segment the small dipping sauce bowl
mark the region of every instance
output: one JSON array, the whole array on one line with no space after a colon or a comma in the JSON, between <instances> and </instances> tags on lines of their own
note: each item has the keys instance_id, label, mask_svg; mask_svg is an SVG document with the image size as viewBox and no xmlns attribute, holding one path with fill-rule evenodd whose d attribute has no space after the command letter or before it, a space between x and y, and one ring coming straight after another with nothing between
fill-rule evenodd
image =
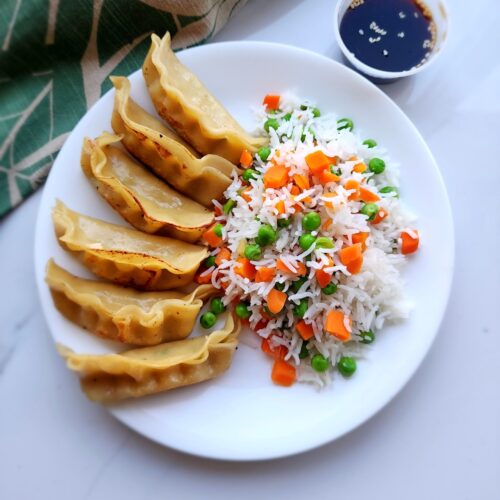
<instances>
[{"instance_id":1,"label":"small dipping sauce bowl","mask_svg":"<svg viewBox=\"0 0 500 500\"><path fill-rule=\"evenodd\" d=\"M434 62L442 51L448 36L449 28L448 10L444 0L338 0L334 12L334 31L336 39L345 59L350 66L376 83L389 83L400 78L416 74ZM412 33L419 48L425 56L415 64L410 63L408 69L387 69L391 60L383 61L380 57L391 57L392 50L392 62L410 55L408 44L411 40ZM427 45L422 45L422 34L422 28L409 23L414 20L408 8L413 6L415 19L419 16L422 22L427 15L429 40L423 40ZM350 26L346 37L346 30L341 27L344 16L352 16L355 10L359 24ZM366 59L377 60L376 54L381 67L368 64ZM353 51L354 45L358 47L358 56ZM361 55L361 47L365 48L365 54ZM406 38L405 37L405 24L408 28ZM366 17L362 19L364 12L360 9L365 9ZM378 16L377 5L381 7ZM393 11L388 13L389 5ZM401 9L393 10L400 5ZM343 32L345 40L341 37Z\"/></svg>"}]
</instances>

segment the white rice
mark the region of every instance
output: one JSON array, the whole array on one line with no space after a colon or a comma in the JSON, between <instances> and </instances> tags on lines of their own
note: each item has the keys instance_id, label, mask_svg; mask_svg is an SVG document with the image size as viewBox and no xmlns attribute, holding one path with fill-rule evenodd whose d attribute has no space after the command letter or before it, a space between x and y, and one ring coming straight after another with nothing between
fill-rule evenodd
<instances>
[{"instance_id":1,"label":"white rice","mask_svg":"<svg viewBox=\"0 0 500 500\"><path fill-rule=\"evenodd\" d=\"M240 195L245 183L235 175L224 196L237 202L230 215L220 215L216 219L224 224L223 236L232 254L231 260L223 262L216 271L210 269L214 286L221 287L221 282L226 282L224 302L226 306L238 297L248 302L251 313L250 325L253 329L262 319L267 296L277 283L284 284L284 291L290 293L284 310L259 330L258 335L269 340L271 347L282 345L288 349L285 360L297 366L299 380L321 387L329 384L335 371L335 364L341 356L361 357L366 346L360 342L359 332L370 330L378 332L386 323L406 318L413 306L405 296L400 272L407 259L399 253L400 234L405 229L411 237L417 236L412 225L415 219L406 212L398 198L392 193L382 195L377 205L389 215L377 225L368 223L367 217L359 212L363 202L348 199L352 192L338 183L312 186L292 199L289 190L292 184L280 189L265 189L261 175L250 183L250 202ZM340 157L341 183L346 179L354 179L376 192L385 185L398 186L398 169L381 146L370 148L362 144L363 138L348 130L337 131L337 116L329 113L314 119L310 106L307 110L300 109L301 100L291 94L281 96L280 105L281 111L274 115L278 119L291 112L291 120L282 122L278 129L269 131L271 155L265 163L256 154L253 168L263 175L275 159L289 168L289 176L309 171L304 157L317 149L329 156ZM301 263L307 266L307 281L296 292L289 290L294 278L280 273L269 283L257 283L241 277L236 271L242 248L256 237L260 226L265 223L277 228L278 214L275 203L284 200L286 217L292 216L295 204L301 207L299 214L292 217L292 223L288 228L278 229L279 235L274 244L263 248L262 258L252 263L258 266L275 267L278 258L292 271ZM322 374L312 369L309 358L299 359L303 340L293 327L285 327L297 321L293 314L293 308L302 299L309 299L309 304L303 320L312 325L314 336L308 343L308 348L330 359L331 369ZM301 226L302 214L311 209L319 213L323 222L330 217L331 225L320 233L333 239L335 248L318 248L314 245L304 252L297 244L303 232ZM352 244L352 235L359 232L369 232L361 272L353 276L340 261L338 251ZM351 341L343 343L324 331L325 314L335 309L345 312L345 328L352 333ZM315 278L315 271L330 264L330 257L334 263L324 270L333 273L332 281L339 289L332 295L323 294ZM378 175L354 172L353 167L360 162L367 164L373 156L385 160L386 170ZM262 106L256 112L261 129L269 117ZM326 197L325 193L335 193L336 197Z\"/></svg>"}]
</instances>

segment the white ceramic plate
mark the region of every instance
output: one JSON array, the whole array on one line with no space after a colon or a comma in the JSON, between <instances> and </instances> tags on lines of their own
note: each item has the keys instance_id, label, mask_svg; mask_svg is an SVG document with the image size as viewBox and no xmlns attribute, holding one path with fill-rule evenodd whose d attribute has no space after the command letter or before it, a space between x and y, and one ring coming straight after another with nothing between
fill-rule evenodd
<instances>
[{"instance_id":1,"label":"white ceramic plate","mask_svg":"<svg viewBox=\"0 0 500 500\"><path fill-rule=\"evenodd\" d=\"M289 90L318 103L320 109L351 117L363 136L376 138L402 166L402 196L405 203L419 216L418 225L421 235L421 250L412 258L405 274L408 293L417 305L408 321L385 329L359 366L356 375L350 380L336 378L330 389L319 392L310 386L298 384L288 389L275 386L270 381L270 360L251 347L240 345L229 371L214 381L108 407L115 417L138 432L162 444L196 455L229 460L253 460L280 457L308 450L333 440L360 425L388 403L405 384L422 361L438 330L450 290L454 252L452 218L445 187L437 166L421 135L399 108L374 85L340 64L322 56L296 48L269 43L236 42L209 45L184 51L179 56L243 125L250 129L254 128L251 106L260 102L266 93ZM38 288L47 322L54 339L79 352L105 353L124 347L95 338L64 319L53 306L49 292L43 280L46 262L51 257L71 271L86 277L86 271L58 246L52 229L50 212L56 198L62 199L72 209L113 222L125 224L117 214L99 197L81 172L79 164L80 149L84 136L95 137L105 129L109 130L114 94L110 91L84 116L64 145L57 158L44 189L36 230L35 261ZM139 71L131 76L134 98L151 113L153 108Z\"/></svg>"}]
</instances>

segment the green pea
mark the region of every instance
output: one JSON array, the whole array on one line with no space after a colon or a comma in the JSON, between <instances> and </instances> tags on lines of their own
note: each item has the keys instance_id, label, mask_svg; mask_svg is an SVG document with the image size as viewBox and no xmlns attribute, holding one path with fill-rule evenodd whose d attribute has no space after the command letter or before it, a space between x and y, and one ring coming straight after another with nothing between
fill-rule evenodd
<instances>
[{"instance_id":1,"label":"green pea","mask_svg":"<svg viewBox=\"0 0 500 500\"><path fill-rule=\"evenodd\" d=\"M333 283L330 283L323 288L322 287L322 292L326 295L331 295L337 291L338 287L337 285Z\"/></svg>"},{"instance_id":2,"label":"green pea","mask_svg":"<svg viewBox=\"0 0 500 500\"><path fill-rule=\"evenodd\" d=\"M337 121L337 129L338 131L346 129L352 131L354 127L354 125L351 119L347 118L342 118L338 120Z\"/></svg>"},{"instance_id":3,"label":"green pea","mask_svg":"<svg viewBox=\"0 0 500 500\"><path fill-rule=\"evenodd\" d=\"M307 280L307 278L306 277L302 277L292 282L291 287L294 292L298 292L299 290L302 286Z\"/></svg>"},{"instance_id":4,"label":"green pea","mask_svg":"<svg viewBox=\"0 0 500 500\"><path fill-rule=\"evenodd\" d=\"M320 110L316 107L312 108L312 111L313 117L317 118L317 117L321 116L321 114Z\"/></svg>"},{"instance_id":5,"label":"green pea","mask_svg":"<svg viewBox=\"0 0 500 500\"><path fill-rule=\"evenodd\" d=\"M337 363L337 368L340 373L345 377L350 377L355 373L357 366L356 360L352 357L342 356Z\"/></svg>"},{"instance_id":6,"label":"green pea","mask_svg":"<svg viewBox=\"0 0 500 500\"><path fill-rule=\"evenodd\" d=\"M314 370L319 373L322 373L328 370L329 366L329 363L327 358L320 354L316 354L312 357L311 361L311 365Z\"/></svg>"},{"instance_id":7,"label":"green pea","mask_svg":"<svg viewBox=\"0 0 500 500\"><path fill-rule=\"evenodd\" d=\"M363 141L363 144L368 148L373 148L377 145L377 141L374 139L367 139Z\"/></svg>"},{"instance_id":8,"label":"green pea","mask_svg":"<svg viewBox=\"0 0 500 500\"><path fill-rule=\"evenodd\" d=\"M260 246L266 246L270 244L274 243L277 237L277 233L275 229L271 225L267 224L264 224L259 228L257 236L256 241Z\"/></svg>"},{"instance_id":9,"label":"green pea","mask_svg":"<svg viewBox=\"0 0 500 500\"><path fill-rule=\"evenodd\" d=\"M315 132L309 127L307 130L311 136L314 141L316 138ZM306 138L306 133L304 132L301 136L301 142L305 142Z\"/></svg>"},{"instance_id":10,"label":"green pea","mask_svg":"<svg viewBox=\"0 0 500 500\"><path fill-rule=\"evenodd\" d=\"M256 179L258 176L259 175L257 171L253 169L249 168L243 172L242 177L244 181L248 182L252 179Z\"/></svg>"},{"instance_id":11,"label":"green pea","mask_svg":"<svg viewBox=\"0 0 500 500\"><path fill-rule=\"evenodd\" d=\"M239 302L235 307L235 312L237 316L243 319L247 319L250 317L251 313L249 309L247 304L243 302Z\"/></svg>"},{"instance_id":12,"label":"green pea","mask_svg":"<svg viewBox=\"0 0 500 500\"><path fill-rule=\"evenodd\" d=\"M378 174L382 173L385 169L385 161L379 158L372 158L369 162L368 166L370 171L376 174Z\"/></svg>"},{"instance_id":13,"label":"green pea","mask_svg":"<svg viewBox=\"0 0 500 500\"><path fill-rule=\"evenodd\" d=\"M289 121L290 120L292 115L290 114L292 113L287 113L281 118L285 121Z\"/></svg>"},{"instance_id":14,"label":"green pea","mask_svg":"<svg viewBox=\"0 0 500 500\"><path fill-rule=\"evenodd\" d=\"M299 359L304 359L308 357L310 353L307 347L307 341L303 341L301 347L301 349L299 355Z\"/></svg>"},{"instance_id":15,"label":"green pea","mask_svg":"<svg viewBox=\"0 0 500 500\"><path fill-rule=\"evenodd\" d=\"M330 238L326 237L318 237L316 240L316 248L328 248L330 249L334 247L334 243L333 242Z\"/></svg>"},{"instance_id":16,"label":"green pea","mask_svg":"<svg viewBox=\"0 0 500 500\"><path fill-rule=\"evenodd\" d=\"M368 221L370 221L374 219L377 214L379 210L379 206L373 203L367 203L362 206L360 212L368 217Z\"/></svg>"},{"instance_id":17,"label":"green pea","mask_svg":"<svg viewBox=\"0 0 500 500\"><path fill-rule=\"evenodd\" d=\"M319 214L315 212L309 212L303 217L302 222L302 226L305 230L309 231L313 231L319 228L321 224L321 218Z\"/></svg>"},{"instance_id":18,"label":"green pea","mask_svg":"<svg viewBox=\"0 0 500 500\"><path fill-rule=\"evenodd\" d=\"M392 195L396 198L399 198L399 191L396 187L392 186L387 186L383 187L378 191L382 194L391 194L391 196L394 192L394 195Z\"/></svg>"},{"instance_id":19,"label":"green pea","mask_svg":"<svg viewBox=\"0 0 500 500\"><path fill-rule=\"evenodd\" d=\"M367 330L369 331L363 331L359 332L359 336L361 337L361 342L364 344L370 344L374 342L375 338L375 336L372 330Z\"/></svg>"},{"instance_id":20,"label":"green pea","mask_svg":"<svg viewBox=\"0 0 500 500\"><path fill-rule=\"evenodd\" d=\"M279 121L275 118L268 118L264 124L264 128L266 132L269 132L270 127L271 128L275 130L279 128Z\"/></svg>"},{"instance_id":21,"label":"green pea","mask_svg":"<svg viewBox=\"0 0 500 500\"><path fill-rule=\"evenodd\" d=\"M257 153L261 160L265 162L269 157L271 153L271 151L269 147L263 147L259 149Z\"/></svg>"},{"instance_id":22,"label":"green pea","mask_svg":"<svg viewBox=\"0 0 500 500\"><path fill-rule=\"evenodd\" d=\"M299 303L300 304L295 305L293 309L293 315L299 318L303 318L308 308L308 300L306 299L301 299Z\"/></svg>"},{"instance_id":23,"label":"green pea","mask_svg":"<svg viewBox=\"0 0 500 500\"><path fill-rule=\"evenodd\" d=\"M289 218L287 219L279 219L277 220L277 224L279 228L284 228L289 227L291 223L291 219Z\"/></svg>"},{"instance_id":24,"label":"green pea","mask_svg":"<svg viewBox=\"0 0 500 500\"><path fill-rule=\"evenodd\" d=\"M308 109L308 105L304 104L303 103L300 107L300 109L304 111Z\"/></svg>"},{"instance_id":25,"label":"green pea","mask_svg":"<svg viewBox=\"0 0 500 500\"><path fill-rule=\"evenodd\" d=\"M367 139L361 143L369 148L372 148L376 146L377 146L377 142L375 140L371 139Z\"/></svg>"},{"instance_id":26,"label":"green pea","mask_svg":"<svg viewBox=\"0 0 500 500\"><path fill-rule=\"evenodd\" d=\"M315 243L316 239L313 235L306 233L302 234L299 238L299 245L303 250L307 250L308 249Z\"/></svg>"},{"instance_id":27,"label":"green pea","mask_svg":"<svg viewBox=\"0 0 500 500\"><path fill-rule=\"evenodd\" d=\"M212 312L205 312L200 318L200 323L203 328L208 329L214 326L216 322L216 315Z\"/></svg>"},{"instance_id":28,"label":"green pea","mask_svg":"<svg viewBox=\"0 0 500 500\"><path fill-rule=\"evenodd\" d=\"M262 251L259 245L257 244L247 244L244 250L244 254L247 259L252 260L258 260L260 259L262 255Z\"/></svg>"},{"instance_id":29,"label":"green pea","mask_svg":"<svg viewBox=\"0 0 500 500\"><path fill-rule=\"evenodd\" d=\"M217 315L220 314L225 311L225 307L220 297L216 297L211 300L210 305L210 310L213 314Z\"/></svg>"},{"instance_id":30,"label":"green pea","mask_svg":"<svg viewBox=\"0 0 500 500\"><path fill-rule=\"evenodd\" d=\"M215 256L210 256L206 258L204 262L205 267L209 268L215 265Z\"/></svg>"},{"instance_id":31,"label":"green pea","mask_svg":"<svg viewBox=\"0 0 500 500\"><path fill-rule=\"evenodd\" d=\"M230 213L236 204L236 201L231 199L232 200L228 200L223 206L223 213L227 215Z\"/></svg>"},{"instance_id":32,"label":"green pea","mask_svg":"<svg viewBox=\"0 0 500 500\"><path fill-rule=\"evenodd\" d=\"M274 287L276 289L280 291L283 291L285 287L285 283L276 283Z\"/></svg>"},{"instance_id":33,"label":"green pea","mask_svg":"<svg viewBox=\"0 0 500 500\"><path fill-rule=\"evenodd\" d=\"M223 227L222 224L218 223L214 226L213 230L214 234L220 238L221 236L222 238L222 231Z\"/></svg>"}]
</instances>

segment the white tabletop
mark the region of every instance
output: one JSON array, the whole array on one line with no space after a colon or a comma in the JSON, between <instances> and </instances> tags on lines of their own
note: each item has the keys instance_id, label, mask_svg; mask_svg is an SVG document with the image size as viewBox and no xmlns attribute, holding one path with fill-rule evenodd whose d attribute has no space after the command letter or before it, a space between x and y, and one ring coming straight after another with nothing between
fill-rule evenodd
<instances>
[{"instance_id":1,"label":"white tabletop","mask_svg":"<svg viewBox=\"0 0 500 500\"><path fill-rule=\"evenodd\" d=\"M33 228L41 193L37 193L0 224L1 297L0 312L0 499L118 499L283 498L326 498L481 499L497 498L500 487L500 346L497 314L500 294L499 245L499 201L500 161L496 147L500 136L500 6L497 0L456 1L450 1L452 24L450 43L439 62L418 76L383 87L415 123L433 151L445 178L454 213L457 246L454 284L448 308L437 340L416 375L394 401L366 424L343 438L310 453L277 461L257 463L226 463L190 457L153 444L119 424L102 408L87 401L57 355L44 322L35 289L33 266ZM334 0L252 0L213 41L246 39L276 41L310 49L336 59L341 59L331 29ZM429 293L432 293L433 277L429 275Z\"/></svg>"}]
</instances>

